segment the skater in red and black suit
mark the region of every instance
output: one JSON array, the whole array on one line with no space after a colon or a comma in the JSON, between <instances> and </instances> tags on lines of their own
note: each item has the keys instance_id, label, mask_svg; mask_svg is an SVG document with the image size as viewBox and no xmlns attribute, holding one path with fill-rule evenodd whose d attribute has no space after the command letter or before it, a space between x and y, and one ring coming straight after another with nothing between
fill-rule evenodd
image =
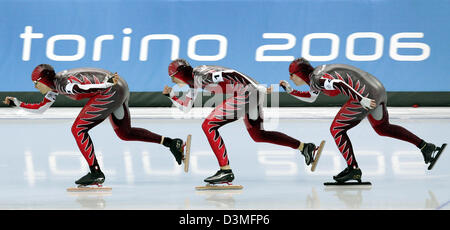
<instances>
[{"instance_id":1,"label":"skater in red and black suit","mask_svg":"<svg viewBox=\"0 0 450 230\"><path fill-rule=\"evenodd\" d=\"M182 59L177 59L170 63L168 69L169 75L174 83L181 85L188 85L190 89L184 100L177 98L170 87L165 86L163 93L170 98L177 107L183 110L191 108L197 95L197 89L203 89L213 93L234 94L217 106L205 120L201 126L219 163L220 169L216 174L205 179L204 181L211 184L224 183L229 183L234 179L234 175L229 164L228 156L224 141L219 133L219 128L231 122L233 122L243 117L247 129L252 139L256 142L265 142L289 147L293 149L299 149L305 157L305 161L307 165L313 163L314 159L314 154L317 148L313 143L303 143L298 140L279 132L263 130L263 122L262 99L264 95L260 95L260 93L270 93L271 89L260 85L253 79L235 70L219 66L212 66L204 65L192 68L186 60Z\"/></svg>"},{"instance_id":2,"label":"skater in red and black suit","mask_svg":"<svg viewBox=\"0 0 450 230\"><path fill-rule=\"evenodd\" d=\"M347 131L359 124L361 120L368 116L369 121L375 131L380 135L394 138L412 143L420 149L423 155L426 164L431 163L431 168L438 156L436 154L442 149L432 144L426 142L401 126L390 124L387 108L387 95L385 89L379 80L372 75L364 71L350 65L338 64L322 65L315 68L304 58L298 58L291 63L289 67L290 79L298 86L305 84L309 85L311 91L307 92L302 92L292 89L288 82L284 81L280 81L280 85L291 95L300 100L311 103L315 101L317 97L321 92L328 96L334 96L343 94L349 97L348 101L344 104L336 116L330 128L331 133L339 150L346 161L348 166L345 170L333 177L338 182L343 182L354 179L360 181L362 174L355 157L351 141L347 133Z\"/></svg>"},{"instance_id":3,"label":"skater in red and black suit","mask_svg":"<svg viewBox=\"0 0 450 230\"><path fill-rule=\"evenodd\" d=\"M40 104L28 104L20 101L16 98L12 97L6 97L3 103L34 113L43 113L53 104L58 94L64 95L74 100L78 100L88 98L88 101L79 114L74 123L71 130L79 149L89 165L90 171L87 175L79 179L74 183L81 185L103 184L105 177L100 168L95 155L94 146L88 131L103 121L108 117L118 137L123 140L130 141L141 141L162 144L170 149L179 165L182 159L183 149L183 141L177 138L175 139L164 137L141 128L131 127L130 115L128 106L129 94L128 86L124 79L118 75L106 70L95 68L78 68L63 71L55 74L53 67L47 64L40 64L32 71L32 80L39 91L46 96Z\"/></svg>"}]
</instances>

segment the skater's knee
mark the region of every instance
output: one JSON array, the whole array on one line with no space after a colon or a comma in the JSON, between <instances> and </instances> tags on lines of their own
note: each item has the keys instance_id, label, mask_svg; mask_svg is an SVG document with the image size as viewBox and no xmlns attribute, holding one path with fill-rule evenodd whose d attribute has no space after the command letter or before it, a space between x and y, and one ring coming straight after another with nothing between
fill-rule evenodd
<instances>
[{"instance_id":1,"label":"skater's knee","mask_svg":"<svg viewBox=\"0 0 450 230\"><path fill-rule=\"evenodd\" d=\"M77 123L74 123L71 128L71 133L72 131L73 136L77 137L78 135L79 129L77 127Z\"/></svg>"},{"instance_id":2,"label":"skater's knee","mask_svg":"<svg viewBox=\"0 0 450 230\"><path fill-rule=\"evenodd\" d=\"M374 125L373 128L377 134L381 136L386 136L387 134L388 129L389 131L389 124L384 124L386 123L382 124Z\"/></svg>"},{"instance_id":3,"label":"skater's knee","mask_svg":"<svg viewBox=\"0 0 450 230\"><path fill-rule=\"evenodd\" d=\"M329 130L332 136L335 136L337 132L342 131L340 132L344 131L342 130L337 129L336 125L333 123L330 127L330 129Z\"/></svg>"},{"instance_id":4,"label":"skater's knee","mask_svg":"<svg viewBox=\"0 0 450 230\"><path fill-rule=\"evenodd\" d=\"M205 133L209 133L210 131L211 125L210 125L208 120L205 120L202 124L202 129Z\"/></svg>"},{"instance_id":5,"label":"skater's knee","mask_svg":"<svg viewBox=\"0 0 450 230\"><path fill-rule=\"evenodd\" d=\"M264 140L264 130L257 129L253 128L249 129L248 130L249 134L252 139L256 142L263 142Z\"/></svg>"},{"instance_id":6,"label":"skater's knee","mask_svg":"<svg viewBox=\"0 0 450 230\"><path fill-rule=\"evenodd\" d=\"M116 133L116 135L122 140L126 140L124 141L131 139L129 138L130 134L129 130L118 129L114 129Z\"/></svg>"},{"instance_id":7,"label":"skater's knee","mask_svg":"<svg viewBox=\"0 0 450 230\"><path fill-rule=\"evenodd\" d=\"M251 138L256 142L263 142L263 136L259 133L250 133Z\"/></svg>"}]
</instances>

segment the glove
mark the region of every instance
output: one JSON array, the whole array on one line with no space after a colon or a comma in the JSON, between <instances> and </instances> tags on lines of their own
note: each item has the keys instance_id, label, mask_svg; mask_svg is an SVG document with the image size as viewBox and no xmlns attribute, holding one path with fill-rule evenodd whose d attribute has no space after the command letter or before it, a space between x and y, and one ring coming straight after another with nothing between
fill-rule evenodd
<instances>
[{"instance_id":1,"label":"glove","mask_svg":"<svg viewBox=\"0 0 450 230\"><path fill-rule=\"evenodd\" d=\"M10 106L16 107L20 105L21 102L16 98L14 97L6 97L4 101L4 103Z\"/></svg>"},{"instance_id":2,"label":"glove","mask_svg":"<svg viewBox=\"0 0 450 230\"><path fill-rule=\"evenodd\" d=\"M164 95L171 98L172 97L174 96L174 93L171 87L168 87L167 85L163 87L165 88L164 89L162 93Z\"/></svg>"},{"instance_id":3,"label":"glove","mask_svg":"<svg viewBox=\"0 0 450 230\"><path fill-rule=\"evenodd\" d=\"M363 97L360 102L361 106L365 109L367 110L376 108L375 107L374 105L375 103L375 101L369 98L365 97Z\"/></svg>"},{"instance_id":4,"label":"glove","mask_svg":"<svg viewBox=\"0 0 450 230\"><path fill-rule=\"evenodd\" d=\"M288 93L290 93L294 90L293 89L287 81L283 80L280 82L280 86Z\"/></svg>"},{"instance_id":5,"label":"glove","mask_svg":"<svg viewBox=\"0 0 450 230\"><path fill-rule=\"evenodd\" d=\"M111 77L108 77L104 79L103 83L105 84L107 88L115 85L115 83L116 85L118 80L117 79L118 76L117 73L113 73L115 74Z\"/></svg>"}]
</instances>

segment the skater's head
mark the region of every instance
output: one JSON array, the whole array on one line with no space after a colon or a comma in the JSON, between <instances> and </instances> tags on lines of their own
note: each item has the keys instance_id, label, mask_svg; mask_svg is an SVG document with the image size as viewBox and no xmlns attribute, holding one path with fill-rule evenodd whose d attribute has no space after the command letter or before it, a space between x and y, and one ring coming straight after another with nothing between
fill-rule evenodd
<instances>
[{"instance_id":1,"label":"skater's head","mask_svg":"<svg viewBox=\"0 0 450 230\"><path fill-rule=\"evenodd\" d=\"M176 59L169 64L168 71L169 76L172 78L172 82L182 85L187 84L190 86L193 86L193 79L192 75L193 69L187 61L183 59Z\"/></svg>"},{"instance_id":2,"label":"skater's head","mask_svg":"<svg viewBox=\"0 0 450 230\"><path fill-rule=\"evenodd\" d=\"M37 89L42 93L44 94L50 91L54 88L54 84L53 81L55 77L55 72L52 66L47 64L40 64L33 70L32 75L31 77L36 89Z\"/></svg>"},{"instance_id":3,"label":"skater's head","mask_svg":"<svg viewBox=\"0 0 450 230\"><path fill-rule=\"evenodd\" d=\"M309 84L310 82L310 74L314 71L314 67L309 63L309 61L304 58L298 58L291 62L289 69L290 79L297 85Z\"/></svg>"}]
</instances>

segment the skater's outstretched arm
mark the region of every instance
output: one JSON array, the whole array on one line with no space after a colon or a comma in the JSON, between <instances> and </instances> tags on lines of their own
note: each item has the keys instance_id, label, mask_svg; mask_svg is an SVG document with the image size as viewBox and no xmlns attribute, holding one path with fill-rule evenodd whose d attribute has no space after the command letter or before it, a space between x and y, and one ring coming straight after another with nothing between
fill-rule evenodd
<instances>
[{"instance_id":1,"label":"skater's outstretched arm","mask_svg":"<svg viewBox=\"0 0 450 230\"><path fill-rule=\"evenodd\" d=\"M288 93L297 99L298 99L305 102L312 103L316 101L318 94L319 96L319 91L302 91L294 90L287 81L282 80L281 82L280 80L280 86Z\"/></svg>"},{"instance_id":2,"label":"skater's outstretched arm","mask_svg":"<svg viewBox=\"0 0 450 230\"><path fill-rule=\"evenodd\" d=\"M193 105L195 99L197 95L197 90L195 89L190 88L184 100L181 99L176 96L175 95L171 87L165 86L163 92L163 94L167 96L172 102L176 107L184 112L189 112Z\"/></svg>"},{"instance_id":3,"label":"skater's outstretched arm","mask_svg":"<svg viewBox=\"0 0 450 230\"><path fill-rule=\"evenodd\" d=\"M14 97L6 97L4 101L3 102L8 105L13 106L22 110L33 113L41 114L45 112L54 102L58 93L57 93L50 91L45 96L43 100L39 103L35 104L31 104L22 102L16 98Z\"/></svg>"}]
</instances>

